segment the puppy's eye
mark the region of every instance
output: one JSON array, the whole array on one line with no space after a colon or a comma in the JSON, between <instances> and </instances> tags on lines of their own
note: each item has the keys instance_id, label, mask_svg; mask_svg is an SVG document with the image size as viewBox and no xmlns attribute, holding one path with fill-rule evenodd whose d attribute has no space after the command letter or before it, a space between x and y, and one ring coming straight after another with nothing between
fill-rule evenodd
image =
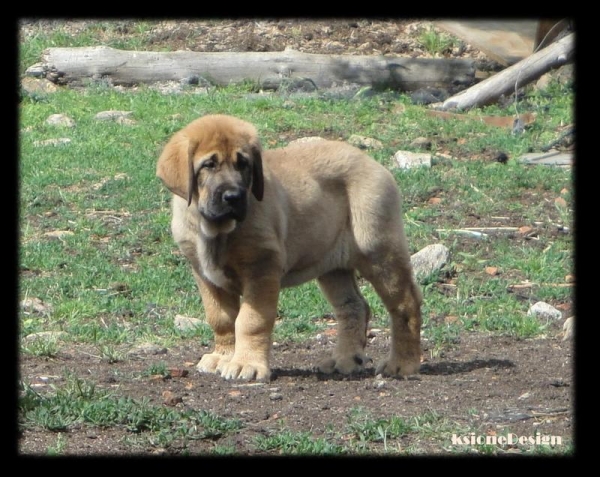
<instances>
[{"instance_id":1,"label":"puppy's eye","mask_svg":"<svg viewBox=\"0 0 600 477\"><path fill-rule=\"evenodd\" d=\"M243 170L249 167L249 163L248 159L239 153L237 155L235 167L238 170Z\"/></svg>"},{"instance_id":2,"label":"puppy's eye","mask_svg":"<svg viewBox=\"0 0 600 477\"><path fill-rule=\"evenodd\" d=\"M207 160L202 163L201 168L202 169L212 170L216 168L216 161L212 158Z\"/></svg>"}]
</instances>

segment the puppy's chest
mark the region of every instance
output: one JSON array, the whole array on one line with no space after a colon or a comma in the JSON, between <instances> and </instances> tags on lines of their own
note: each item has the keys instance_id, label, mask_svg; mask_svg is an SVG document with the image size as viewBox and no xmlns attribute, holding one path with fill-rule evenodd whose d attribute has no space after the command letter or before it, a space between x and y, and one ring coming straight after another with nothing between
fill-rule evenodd
<instances>
[{"instance_id":1,"label":"puppy's chest","mask_svg":"<svg viewBox=\"0 0 600 477\"><path fill-rule=\"evenodd\" d=\"M201 271L204 277L218 287L228 290L234 290L239 288L239 281L238 276L234 269L227 263L228 257L228 248L227 237L219 237L212 239L207 240L199 239L197 245Z\"/></svg>"}]
</instances>

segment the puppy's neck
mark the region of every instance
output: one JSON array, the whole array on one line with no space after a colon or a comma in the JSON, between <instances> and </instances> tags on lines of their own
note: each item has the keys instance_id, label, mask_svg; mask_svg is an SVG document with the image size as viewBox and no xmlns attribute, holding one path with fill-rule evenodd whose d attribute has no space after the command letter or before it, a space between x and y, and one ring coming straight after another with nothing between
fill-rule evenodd
<instances>
[{"instance_id":1,"label":"puppy's neck","mask_svg":"<svg viewBox=\"0 0 600 477\"><path fill-rule=\"evenodd\" d=\"M234 274L226 264L229 236L226 234L218 234L216 237L200 239L199 242L200 247L199 252L200 264L203 276L217 286L229 290L236 283L232 281Z\"/></svg>"}]
</instances>

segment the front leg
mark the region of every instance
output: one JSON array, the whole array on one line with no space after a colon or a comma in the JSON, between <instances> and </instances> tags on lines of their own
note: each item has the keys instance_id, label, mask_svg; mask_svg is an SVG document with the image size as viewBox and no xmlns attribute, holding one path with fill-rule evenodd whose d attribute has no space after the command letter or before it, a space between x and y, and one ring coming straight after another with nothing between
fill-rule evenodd
<instances>
[{"instance_id":1,"label":"front leg","mask_svg":"<svg viewBox=\"0 0 600 477\"><path fill-rule=\"evenodd\" d=\"M202 299L207 321L213 330L215 344L213 352L208 354L203 355L200 361L197 365L197 369L201 372L207 372L216 373L230 361L234 353L235 345L235 321L240 309L240 301L239 296L229 293L222 289L217 287L194 272L194 276L198 285Z\"/></svg>"},{"instance_id":2,"label":"front leg","mask_svg":"<svg viewBox=\"0 0 600 477\"><path fill-rule=\"evenodd\" d=\"M251 273L247 280L244 280L243 302L235 324L235 351L231 360L218 367L221 374L225 379L239 379L265 381L270 381L270 371L269 362L272 343L272 332L277 312L277 306L280 287L280 276L271 272L263 265L259 273Z\"/></svg>"}]
</instances>

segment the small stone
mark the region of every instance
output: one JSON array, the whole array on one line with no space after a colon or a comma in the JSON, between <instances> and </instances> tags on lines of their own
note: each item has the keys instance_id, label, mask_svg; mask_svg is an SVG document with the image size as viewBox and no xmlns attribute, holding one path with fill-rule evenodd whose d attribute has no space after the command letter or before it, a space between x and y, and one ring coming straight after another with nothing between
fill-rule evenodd
<instances>
[{"instance_id":1,"label":"small stone","mask_svg":"<svg viewBox=\"0 0 600 477\"><path fill-rule=\"evenodd\" d=\"M163 347L150 343L145 343L137 346L128 353L130 355L154 355L165 354L167 353L167 349Z\"/></svg>"},{"instance_id":2,"label":"small stone","mask_svg":"<svg viewBox=\"0 0 600 477\"><path fill-rule=\"evenodd\" d=\"M182 331L186 331L196 329L202 325L202 321L196 318L188 317L177 314L174 319L174 323L176 328Z\"/></svg>"},{"instance_id":3,"label":"small stone","mask_svg":"<svg viewBox=\"0 0 600 477\"><path fill-rule=\"evenodd\" d=\"M363 136L355 135L351 135L349 139L348 138L348 143L352 145L361 149L379 149L383 147L383 144L379 141L375 139Z\"/></svg>"},{"instance_id":4,"label":"small stone","mask_svg":"<svg viewBox=\"0 0 600 477\"><path fill-rule=\"evenodd\" d=\"M102 121L110 120L115 121L121 118L125 118L131 115L133 111L127 111L109 110L100 112L95 115L94 119L99 120L104 120Z\"/></svg>"},{"instance_id":5,"label":"small stone","mask_svg":"<svg viewBox=\"0 0 600 477\"><path fill-rule=\"evenodd\" d=\"M428 138L422 137L416 137L410 144L411 147L421 149L425 149L427 150L431 149L432 143Z\"/></svg>"},{"instance_id":6,"label":"small stone","mask_svg":"<svg viewBox=\"0 0 600 477\"><path fill-rule=\"evenodd\" d=\"M47 146L57 146L69 144L72 140L68 138L53 138L55 139L50 139L38 141L34 141L33 145L36 147Z\"/></svg>"},{"instance_id":7,"label":"small stone","mask_svg":"<svg viewBox=\"0 0 600 477\"><path fill-rule=\"evenodd\" d=\"M419 280L425 278L440 269L448 262L450 255L449 249L445 246L441 244L434 244L427 246L411 256L411 262L414 274L418 281Z\"/></svg>"},{"instance_id":8,"label":"small stone","mask_svg":"<svg viewBox=\"0 0 600 477\"><path fill-rule=\"evenodd\" d=\"M397 163L400 168L405 169L409 169L417 167L431 167L431 155L427 153L416 153L408 151L398 151L393 155L393 160Z\"/></svg>"},{"instance_id":9,"label":"small stone","mask_svg":"<svg viewBox=\"0 0 600 477\"><path fill-rule=\"evenodd\" d=\"M54 231L50 231L43 234L45 237L61 239L67 236L73 236L74 232L66 230L56 230Z\"/></svg>"},{"instance_id":10,"label":"small stone","mask_svg":"<svg viewBox=\"0 0 600 477\"><path fill-rule=\"evenodd\" d=\"M63 331L44 331L42 332L34 333L26 336L22 339L26 343L31 343L35 341L42 340L46 340L50 341L62 339L69 335Z\"/></svg>"},{"instance_id":11,"label":"small stone","mask_svg":"<svg viewBox=\"0 0 600 477\"><path fill-rule=\"evenodd\" d=\"M306 143L320 140L324 140L326 139L316 136L313 136L309 137L304 137L296 139L290 142L289 145Z\"/></svg>"},{"instance_id":12,"label":"small stone","mask_svg":"<svg viewBox=\"0 0 600 477\"><path fill-rule=\"evenodd\" d=\"M52 305L46 304L40 299L36 297L23 299L20 303L21 309L27 313L31 313L48 314L52 312Z\"/></svg>"},{"instance_id":13,"label":"small stone","mask_svg":"<svg viewBox=\"0 0 600 477\"><path fill-rule=\"evenodd\" d=\"M72 119L65 115L61 114L53 114L46 119L46 123L53 126L68 127L74 127L75 123Z\"/></svg>"},{"instance_id":14,"label":"small stone","mask_svg":"<svg viewBox=\"0 0 600 477\"><path fill-rule=\"evenodd\" d=\"M544 302L539 301L534 304L530 308L527 313L528 316L536 316L537 318L549 320L558 320L562 318L562 314L559 310L548 304Z\"/></svg>"},{"instance_id":15,"label":"small stone","mask_svg":"<svg viewBox=\"0 0 600 477\"><path fill-rule=\"evenodd\" d=\"M566 319L563 325L563 336L562 340L564 341L570 339L574 334L574 316L571 316Z\"/></svg>"},{"instance_id":16,"label":"small stone","mask_svg":"<svg viewBox=\"0 0 600 477\"><path fill-rule=\"evenodd\" d=\"M22 80L21 85L24 91L30 94L42 94L53 93L58 91L58 87L53 83L45 78L39 79L27 77Z\"/></svg>"}]
</instances>

